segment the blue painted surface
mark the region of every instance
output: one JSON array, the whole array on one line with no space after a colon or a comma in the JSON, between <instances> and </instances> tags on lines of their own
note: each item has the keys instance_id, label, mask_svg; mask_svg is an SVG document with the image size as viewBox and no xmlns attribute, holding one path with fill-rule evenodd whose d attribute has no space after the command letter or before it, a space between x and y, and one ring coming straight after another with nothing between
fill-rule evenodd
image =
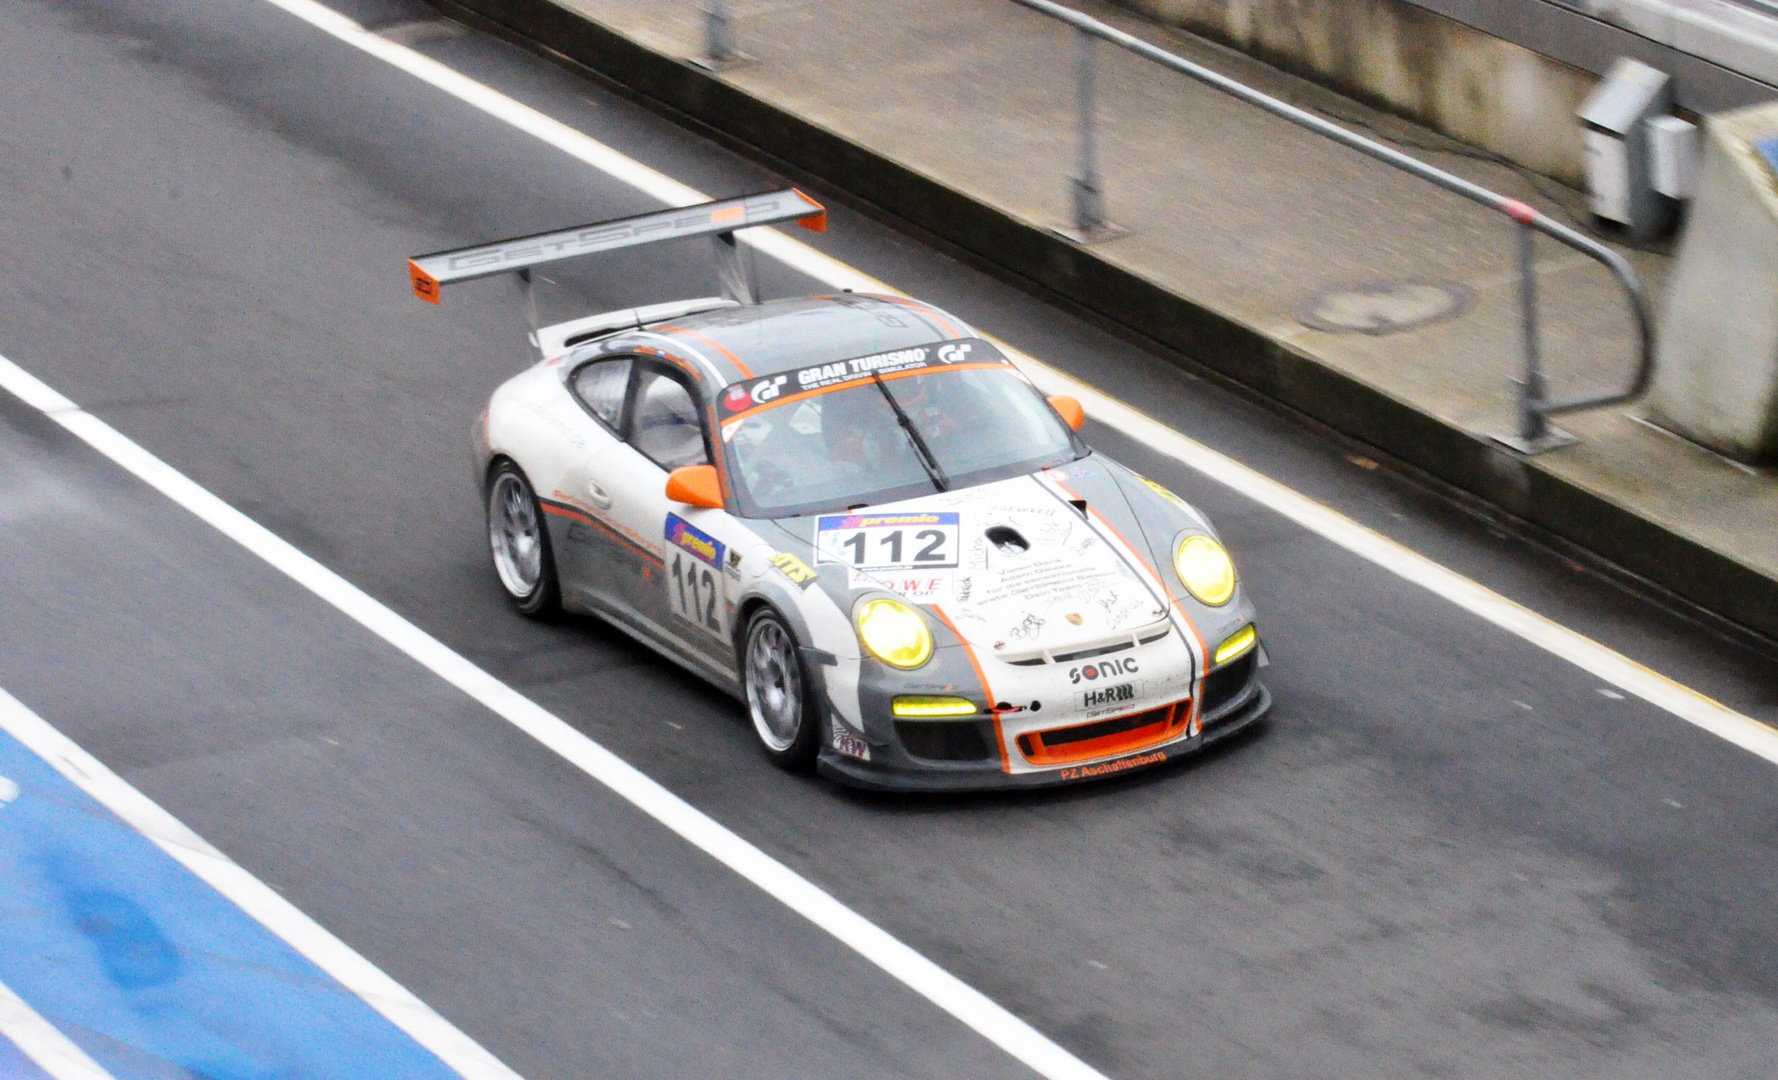
<instances>
[{"instance_id":1,"label":"blue painted surface","mask_svg":"<svg viewBox=\"0 0 1778 1080\"><path fill-rule=\"evenodd\" d=\"M20 795L0 808L0 980L121 1080L281 1080L455 1077L455 1073L331 978L8 736L0 732L0 775L17 783ZM0 1045L0 1077L11 1077L9 1052L28 1070L33 1068L8 1044Z\"/></svg>"},{"instance_id":2,"label":"blue painted surface","mask_svg":"<svg viewBox=\"0 0 1778 1080\"><path fill-rule=\"evenodd\" d=\"M1754 143L1755 147L1775 177L1778 178L1778 137L1760 139Z\"/></svg>"},{"instance_id":3,"label":"blue painted surface","mask_svg":"<svg viewBox=\"0 0 1778 1080\"><path fill-rule=\"evenodd\" d=\"M4 1037L0 1037L0 1080L53 1080L44 1072Z\"/></svg>"}]
</instances>

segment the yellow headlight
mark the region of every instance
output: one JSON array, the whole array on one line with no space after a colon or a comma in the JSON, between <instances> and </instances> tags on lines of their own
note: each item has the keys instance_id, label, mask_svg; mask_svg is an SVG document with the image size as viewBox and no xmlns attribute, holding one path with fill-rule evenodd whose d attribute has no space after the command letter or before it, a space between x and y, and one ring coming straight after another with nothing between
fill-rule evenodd
<instances>
[{"instance_id":1,"label":"yellow headlight","mask_svg":"<svg viewBox=\"0 0 1778 1080\"><path fill-rule=\"evenodd\" d=\"M1211 606L1218 606L1228 601L1234 593L1236 577L1232 562L1223 547L1209 536L1200 534L1187 537L1178 547L1174 560L1175 568L1181 582L1200 601Z\"/></svg>"},{"instance_id":2,"label":"yellow headlight","mask_svg":"<svg viewBox=\"0 0 1778 1080\"><path fill-rule=\"evenodd\" d=\"M872 654L887 663L900 668L911 669L926 663L933 651L933 640L925 622L915 610L900 601L885 597L877 597L867 601L856 610L856 622L861 641Z\"/></svg>"},{"instance_id":3,"label":"yellow headlight","mask_svg":"<svg viewBox=\"0 0 1778 1080\"><path fill-rule=\"evenodd\" d=\"M1257 639L1256 627L1252 624L1248 624L1224 640L1217 648L1214 655L1214 663L1218 665L1241 655L1253 645Z\"/></svg>"},{"instance_id":4,"label":"yellow headlight","mask_svg":"<svg viewBox=\"0 0 1778 1080\"><path fill-rule=\"evenodd\" d=\"M977 711L975 704L967 699L950 696L910 696L896 696L892 702L892 714L898 717L921 718L942 718L974 715Z\"/></svg>"}]
</instances>

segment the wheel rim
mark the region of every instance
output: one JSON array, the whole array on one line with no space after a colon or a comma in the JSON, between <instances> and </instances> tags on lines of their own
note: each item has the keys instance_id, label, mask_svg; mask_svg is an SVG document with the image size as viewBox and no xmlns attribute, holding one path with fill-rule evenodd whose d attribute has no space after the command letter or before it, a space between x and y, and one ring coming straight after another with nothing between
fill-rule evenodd
<instances>
[{"instance_id":1,"label":"wheel rim","mask_svg":"<svg viewBox=\"0 0 1778 1080\"><path fill-rule=\"evenodd\" d=\"M773 751L782 753L794 743L801 729L802 696L800 682L800 671L795 654L795 646L787 631L774 619L765 619L756 625L750 637L747 653L747 693L751 716L760 738Z\"/></svg>"},{"instance_id":2,"label":"wheel rim","mask_svg":"<svg viewBox=\"0 0 1778 1080\"><path fill-rule=\"evenodd\" d=\"M504 587L516 598L526 598L536 591L541 578L543 546L541 527L528 486L515 473L507 472L497 478L490 493L489 512L489 533L493 560Z\"/></svg>"}]
</instances>

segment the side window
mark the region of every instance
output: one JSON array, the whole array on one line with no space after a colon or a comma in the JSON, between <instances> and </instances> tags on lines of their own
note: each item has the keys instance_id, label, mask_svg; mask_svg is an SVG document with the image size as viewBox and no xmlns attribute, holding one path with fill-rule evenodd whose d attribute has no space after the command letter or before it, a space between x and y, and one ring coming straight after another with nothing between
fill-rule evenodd
<instances>
[{"instance_id":1,"label":"side window","mask_svg":"<svg viewBox=\"0 0 1778 1080\"><path fill-rule=\"evenodd\" d=\"M614 430L618 428L633 360L627 357L588 364L575 373L572 380L572 390L592 412Z\"/></svg>"},{"instance_id":2,"label":"side window","mask_svg":"<svg viewBox=\"0 0 1778 1080\"><path fill-rule=\"evenodd\" d=\"M661 372L645 369L640 374L629 440L637 450L666 469L709 462L702 431L699 411L687 389L677 380Z\"/></svg>"}]
</instances>

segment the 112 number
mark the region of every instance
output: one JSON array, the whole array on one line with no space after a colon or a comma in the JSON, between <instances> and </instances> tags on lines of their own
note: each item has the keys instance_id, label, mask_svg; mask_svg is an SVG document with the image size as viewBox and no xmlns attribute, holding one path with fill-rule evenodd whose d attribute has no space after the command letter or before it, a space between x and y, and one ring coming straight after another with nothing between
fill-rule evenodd
<instances>
[{"instance_id":1,"label":"112 number","mask_svg":"<svg viewBox=\"0 0 1778 1080\"><path fill-rule=\"evenodd\" d=\"M840 547L852 549L851 564L856 567L871 565L896 566L903 565L904 537L903 529L895 529L877 534L876 541L881 554L885 548L887 557L873 562L868 559L869 533L862 530L840 542ZM912 557L912 565L938 565L947 563L947 554L942 550L948 534L936 528L917 531L912 543L920 549Z\"/></svg>"},{"instance_id":2,"label":"112 number","mask_svg":"<svg viewBox=\"0 0 1778 1080\"><path fill-rule=\"evenodd\" d=\"M700 564L678 551L673 551L670 573L669 597L674 614L718 636L724 635L723 615L718 575L710 568Z\"/></svg>"}]
</instances>

